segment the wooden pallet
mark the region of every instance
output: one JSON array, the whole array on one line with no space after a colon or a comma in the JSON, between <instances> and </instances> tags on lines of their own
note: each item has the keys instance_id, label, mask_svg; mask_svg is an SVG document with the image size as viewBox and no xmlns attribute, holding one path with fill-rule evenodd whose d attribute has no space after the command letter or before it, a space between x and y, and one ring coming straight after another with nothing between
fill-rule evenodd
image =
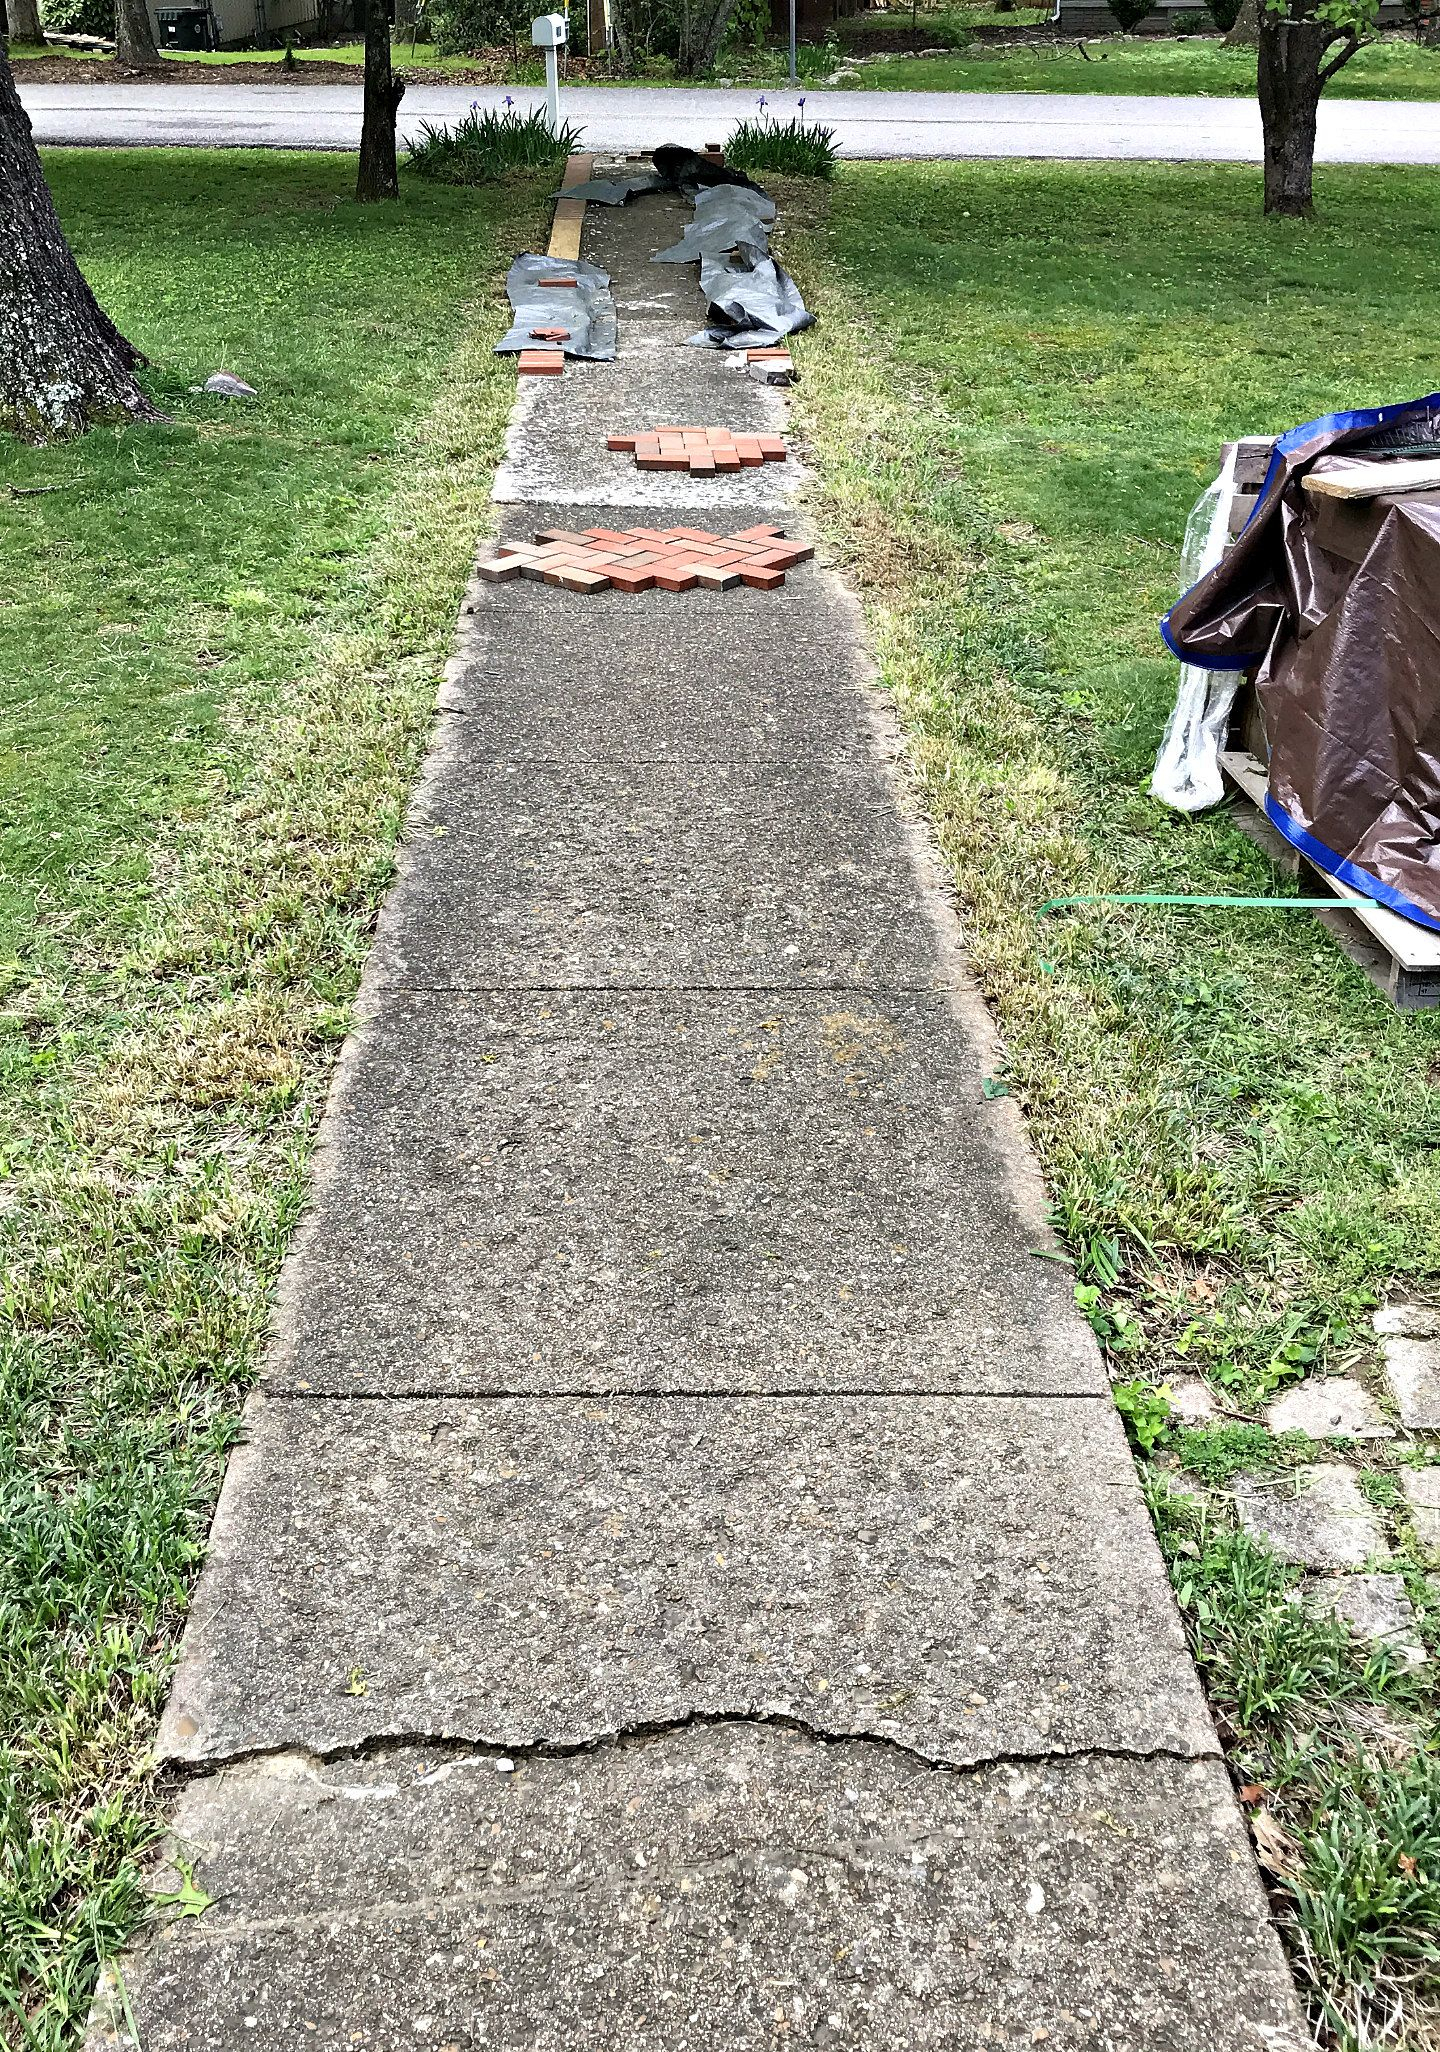
<instances>
[{"instance_id":1,"label":"wooden pallet","mask_svg":"<svg viewBox=\"0 0 1440 2052\"><path fill-rule=\"evenodd\" d=\"M1411 1011L1440 1007L1440 935L1382 907L1338 879L1321 871L1287 844L1283 844L1307 895L1334 897L1337 917L1317 913L1353 959L1400 1010ZM1269 781L1265 764L1245 749L1230 748L1220 754L1221 769L1235 790L1269 823L1263 807Z\"/></svg>"}]
</instances>

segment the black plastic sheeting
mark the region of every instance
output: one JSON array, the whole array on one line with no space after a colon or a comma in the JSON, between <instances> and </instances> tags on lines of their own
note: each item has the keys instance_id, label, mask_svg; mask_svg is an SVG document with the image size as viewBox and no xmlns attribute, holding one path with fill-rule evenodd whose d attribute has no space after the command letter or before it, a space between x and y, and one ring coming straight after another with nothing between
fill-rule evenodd
<instances>
[{"instance_id":1,"label":"black plastic sheeting","mask_svg":"<svg viewBox=\"0 0 1440 2052\"><path fill-rule=\"evenodd\" d=\"M610 362L616 355L617 316L607 271L585 261L568 262L545 255L526 254L514 260L507 275L506 287L514 315L512 326L496 346L495 353L515 353L523 349L550 346L531 337L532 328L564 325L571 331L569 337L561 346L567 356ZM545 286L538 281L548 278L575 278L575 286Z\"/></svg>"},{"instance_id":2,"label":"black plastic sheeting","mask_svg":"<svg viewBox=\"0 0 1440 2052\"><path fill-rule=\"evenodd\" d=\"M696 214L677 244L655 256L658 263L700 263L700 285L707 305L707 326L689 340L696 345L728 348L765 347L815 324L792 278L770 253L769 230L777 215L774 201L747 177L680 146L663 145L654 152L655 170L568 188L563 197L616 205L647 193L676 191L693 200Z\"/></svg>"}]
</instances>

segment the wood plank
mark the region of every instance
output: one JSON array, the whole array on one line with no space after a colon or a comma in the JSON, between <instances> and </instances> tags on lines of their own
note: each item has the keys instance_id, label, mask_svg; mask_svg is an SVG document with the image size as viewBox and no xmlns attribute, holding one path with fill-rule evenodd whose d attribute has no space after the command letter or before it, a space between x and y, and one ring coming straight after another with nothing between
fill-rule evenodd
<instances>
[{"instance_id":1,"label":"wood plank","mask_svg":"<svg viewBox=\"0 0 1440 2052\"><path fill-rule=\"evenodd\" d=\"M1304 477L1303 488L1307 494L1344 500L1365 500L1417 492L1440 491L1440 458L1361 459L1339 456L1321 458Z\"/></svg>"},{"instance_id":2,"label":"wood plank","mask_svg":"<svg viewBox=\"0 0 1440 2052\"><path fill-rule=\"evenodd\" d=\"M546 254L561 261L576 262L580 260L585 208L584 199L570 200L562 197L556 204L551 233ZM594 159L592 154L573 154L568 158L561 192L588 181L592 173Z\"/></svg>"}]
</instances>

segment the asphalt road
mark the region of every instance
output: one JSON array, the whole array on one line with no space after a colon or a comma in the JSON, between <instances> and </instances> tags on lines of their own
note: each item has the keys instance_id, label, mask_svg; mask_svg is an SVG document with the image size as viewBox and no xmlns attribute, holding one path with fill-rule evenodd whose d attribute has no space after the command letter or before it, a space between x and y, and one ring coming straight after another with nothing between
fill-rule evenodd
<instances>
[{"instance_id":1,"label":"asphalt road","mask_svg":"<svg viewBox=\"0 0 1440 2052\"><path fill-rule=\"evenodd\" d=\"M805 114L834 127L843 153L853 157L1010 157L1259 161L1261 145L1260 115L1253 100L1212 98L845 91L808 93ZM357 85L33 85L20 90L39 142L60 144L351 149L359 142L361 95ZM641 149L664 139L695 145L722 139L736 119L756 111L756 90L591 87L563 94L563 115L584 128L587 148ZM1337 101L1321 103L1317 157L1327 162L1440 163L1440 103ZM507 97L502 88L414 86L401 109L401 131L412 136L421 121L455 118L471 104L498 105ZM793 110L794 96L772 91L766 101L783 117ZM541 93L518 88L511 97L521 106L541 103Z\"/></svg>"}]
</instances>

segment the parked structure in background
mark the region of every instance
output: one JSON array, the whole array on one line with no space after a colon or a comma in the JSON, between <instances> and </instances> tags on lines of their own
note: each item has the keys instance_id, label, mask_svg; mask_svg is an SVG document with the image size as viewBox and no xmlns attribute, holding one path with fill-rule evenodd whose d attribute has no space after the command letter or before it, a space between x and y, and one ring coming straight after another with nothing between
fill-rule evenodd
<instances>
[{"instance_id":1,"label":"parked structure in background","mask_svg":"<svg viewBox=\"0 0 1440 2052\"><path fill-rule=\"evenodd\" d=\"M355 22L354 0L269 0L147 0L160 50L200 50L236 46L256 39L273 43L288 35L305 40L351 29Z\"/></svg>"}]
</instances>

